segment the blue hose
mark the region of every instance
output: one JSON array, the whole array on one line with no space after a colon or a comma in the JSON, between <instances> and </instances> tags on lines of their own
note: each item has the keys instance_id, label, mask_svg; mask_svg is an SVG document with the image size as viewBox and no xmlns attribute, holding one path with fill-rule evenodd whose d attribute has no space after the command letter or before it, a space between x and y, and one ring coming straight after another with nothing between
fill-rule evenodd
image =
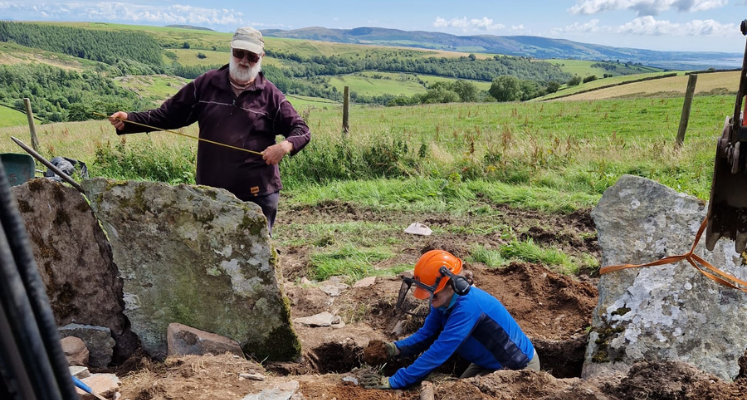
<instances>
[{"instance_id":1,"label":"blue hose","mask_svg":"<svg viewBox=\"0 0 747 400\"><path fill-rule=\"evenodd\" d=\"M91 388L83 382L78 378L74 376L72 376L73 384L74 382L75 386L81 389L90 394L94 394Z\"/></svg>"}]
</instances>

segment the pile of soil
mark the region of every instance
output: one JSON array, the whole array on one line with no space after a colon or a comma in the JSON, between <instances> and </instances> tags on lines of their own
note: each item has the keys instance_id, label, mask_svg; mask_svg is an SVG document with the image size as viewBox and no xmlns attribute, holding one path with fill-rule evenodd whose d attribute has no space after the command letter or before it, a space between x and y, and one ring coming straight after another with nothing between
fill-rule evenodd
<instances>
[{"instance_id":1,"label":"pile of soil","mask_svg":"<svg viewBox=\"0 0 747 400\"><path fill-rule=\"evenodd\" d=\"M387 353L385 342L378 340L371 340L368 346L364 349L363 354L363 360L366 364L373 365L380 365L386 363L388 360L388 351Z\"/></svg>"}]
</instances>

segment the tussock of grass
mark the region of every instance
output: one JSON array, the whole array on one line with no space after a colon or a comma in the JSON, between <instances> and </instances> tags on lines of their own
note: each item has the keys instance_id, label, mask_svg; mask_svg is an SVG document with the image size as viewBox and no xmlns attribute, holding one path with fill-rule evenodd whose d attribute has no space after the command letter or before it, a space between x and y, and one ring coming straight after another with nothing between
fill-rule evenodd
<instances>
[{"instance_id":1,"label":"tussock of grass","mask_svg":"<svg viewBox=\"0 0 747 400\"><path fill-rule=\"evenodd\" d=\"M487 249L482 246L477 246L471 250L469 261L482 263L490 267L499 267L507 264L513 261L521 261L542 264L546 266L558 268L560 273L573 274L578 272L579 266L573 259L561 251L550 248L544 248L535 244L531 239L524 241L514 240L505 245L503 245L497 250L491 250Z\"/></svg>"},{"instance_id":2,"label":"tussock of grass","mask_svg":"<svg viewBox=\"0 0 747 400\"><path fill-rule=\"evenodd\" d=\"M346 245L338 249L326 252L319 252L311 255L310 264L312 275L316 280L325 280L332 276L343 276L347 277L352 281L358 280L370 275L373 270L373 263L393 257L393 253L387 249L382 248L366 249L360 249L347 243Z\"/></svg>"},{"instance_id":3,"label":"tussock of grass","mask_svg":"<svg viewBox=\"0 0 747 400\"><path fill-rule=\"evenodd\" d=\"M482 263L491 268L498 267L505 265L509 261L502 257L500 251L487 249L483 246L477 246L472 249L468 258L467 259L468 262L477 262Z\"/></svg>"}]
</instances>

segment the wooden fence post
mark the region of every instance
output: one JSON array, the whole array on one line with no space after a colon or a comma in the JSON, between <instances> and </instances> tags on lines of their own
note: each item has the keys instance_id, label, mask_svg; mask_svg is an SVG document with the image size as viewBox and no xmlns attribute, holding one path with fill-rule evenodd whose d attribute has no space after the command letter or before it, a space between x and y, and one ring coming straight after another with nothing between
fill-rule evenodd
<instances>
[{"instance_id":1,"label":"wooden fence post","mask_svg":"<svg viewBox=\"0 0 747 400\"><path fill-rule=\"evenodd\" d=\"M344 86L343 114L342 129L344 138L346 137L349 130L349 98L350 100L349 91L349 86Z\"/></svg>"},{"instance_id":2,"label":"wooden fence post","mask_svg":"<svg viewBox=\"0 0 747 400\"><path fill-rule=\"evenodd\" d=\"M676 141L676 149L679 149L683 145L689 119L692 101L697 80L697 74L691 74L689 77L680 122L677 136Z\"/></svg>"},{"instance_id":3,"label":"wooden fence post","mask_svg":"<svg viewBox=\"0 0 747 400\"><path fill-rule=\"evenodd\" d=\"M35 125L33 117L33 113L29 97L23 99L26 111L30 132L32 148L36 151L39 151L39 144L36 132Z\"/></svg>"}]
</instances>

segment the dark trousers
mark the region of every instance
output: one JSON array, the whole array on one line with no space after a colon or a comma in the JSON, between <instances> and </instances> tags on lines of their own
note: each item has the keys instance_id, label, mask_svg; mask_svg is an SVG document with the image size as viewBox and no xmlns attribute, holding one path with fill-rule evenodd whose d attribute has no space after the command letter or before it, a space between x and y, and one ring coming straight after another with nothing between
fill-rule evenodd
<instances>
[{"instance_id":1,"label":"dark trousers","mask_svg":"<svg viewBox=\"0 0 747 400\"><path fill-rule=\"evenodd\" d=\"M265 215L267 222L268 230L271 237L272 233L272 228L274 224L277 212L279 199L279 191L267 195L259 196L254 196L241 199L243 201L249 201L254 203L260 206L264 215Z\"/></svg>"}]
</instances>

